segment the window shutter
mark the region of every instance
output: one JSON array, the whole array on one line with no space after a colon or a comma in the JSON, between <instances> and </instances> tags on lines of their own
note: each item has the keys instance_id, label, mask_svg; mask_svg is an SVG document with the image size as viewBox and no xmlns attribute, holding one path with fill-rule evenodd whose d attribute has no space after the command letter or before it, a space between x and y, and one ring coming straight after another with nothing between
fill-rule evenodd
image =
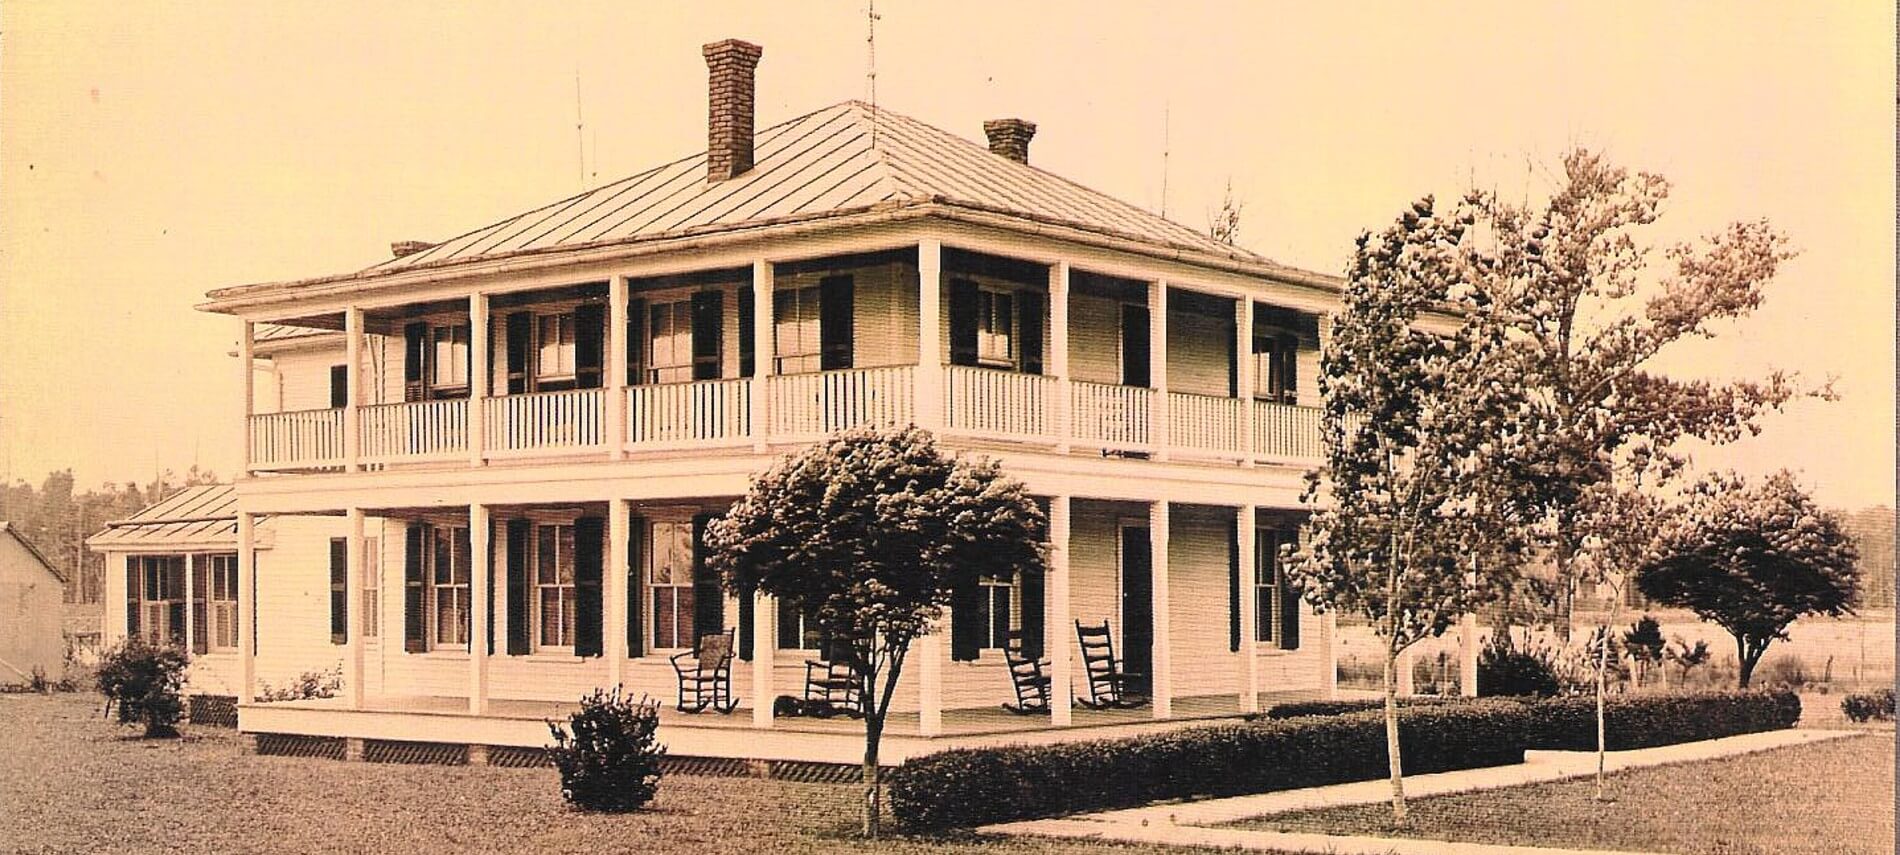
<instances>
[{"instance_id":1,"label":"window shutter","mask_svg":"<svg viewBox=\"0 0 1900 855\"><path fill-rule=\"evenodd\" d=\"M498 599L496 595L496 563L493 556L496 526L491 516L488 525L488 535L486 539L489 551L487 555L478 556L471 553L471 559L476 569L484 574L488 596L487 602L483 606L487 615L486 638L486 653L491 656L495 654L497 637L496 604Z\"/></svg>"},{"instance_id":2,"label":"window shutter","mask_svg":"<svg viewBox=\"0 0 1900 855\"><path fill-rule=\"evenodd\" d=\"M334 409L348 406L348 391L347 387L348 365L335 365L330 368L330 407Z\"/></svg>"},{"instance_id":3,"label":"window shutter","mask_svg":"<svg viewBox=\"0 0 1900 855\"><path fill-rule=\"evenodd\" d=\"M528 392L528 363L531 349L532 317L529 312L515 312L508 315L504 323L505 349L506 394L521 394Z\"/></svg>"},{"instance_id":4,"label":"window shutter","mask_svg":"<svg viewBox=\"0 0 1900 855\"><path fill-rule=\"evenodd\" d=\"M1291 405L1298 403L1298 373L1297 358L1299 341L1297 336L1289 334L1281 337L1280 341L1284 365L1282 399L1283 403Z\"/></svg>"},{"instance_id":5,"label":"window shutter","mask_svg":"<svg viewBox=\"0 0 1900 855\"><path fill-rule=\"evenodd\" d=\"M1279 648L1287 650L1297 650L1300 645L1300 600L1299 591L1295 588L1279 563L1277 549L1274 555L1275 569L1275 577L1278 584L1281 616L1279 638ZM1289 533L1276 538L1276 542L1292 542L1295 536Z\"/></svg>"},{"instance_id":6,"label":"window shutter","mask_svg":"<svg viewBox=\"0 0 1900 855\"><path fill-rule=\"evenodd\" d=\"M1043 373L1044 358L1043 351L1044 343L1043 339L1045 302L1041 291L1024 290L1017 293L1017 301L1020 362L1022 373L1039 375Z\"/></svg>"},{"instance_id":7,"label":"window shutter","mask_svg":"<svg viewBox=\"0 0 1900 855\"><path fill-rule=\"evenodd\" d=\"M738 658L744 661L751 661L753 657L753 642L756 585L748 584L742 587L737 598L738 602L737 651Z\"/></svg>"},{"instance_id":8,"label":"window shutter","mask_svg":"<svg viewBox=\"0 0 1900 855\"><path fill-rule=\"evenodd\" d=\"M347 564L348 538L331 538L329 544L330 631L331 643L338 645L347 644Z\"/></svg>"},{"instance_id":9,"label":"window shutter","mask_svg":"<svg viewBox=\"0 0 1900 855\"><path fill-rule=\"evenodd\" d=\"M739 377L754 377L756 356L754 333L756 307L753 291L749 284L740 286L737 292L737 306Z\"/></svg>"},{"instance_id":10,"label":"window shutter","mask_svg":"<svg viewBox=\"0 0 1900 855\"><path fill-rule=\"evenodd\" d=\"M187 556L192 577L190 606L192 611L192 626L194 633L191 642L192 652L196 654L208 653L210 632L208 625L207 587L208 581L208 556L200 555Z\"/></svg>"},{"instance_id":11,"label":"window shutter","mask_svg":"<svg viewBox=\"0 0 1900 855\"><path fill-rule=\"evenodd\" d=\"M505 524L505 573L507 589L507 615L506 654L512 656L527 655L531 650L530 621L530 600L532 591L528 563L528 548L532 533L532 527L527 519L508 519Z\"/></svg>"},{"instance_id":12,"label":"window shutter","mask_svg":"<svg viewBox=\"0 0 1900 855\"><path fill-rule=\"evenodd\" d=\"M606 308L604 304L593 303L580 305L575 309L576 373L576 388L600 388L603 384L604 348L605 340Z\"/></svg>"},{"instance_id":13,"label":"window shutter","mask_svg":"<svg viewBox=\"0 0 1900 855\"><path fill-rule=\"evenodd\" d=\"M694 517L692 532L693 563L692 578L694 604L693 641L700 636L721 632L724 628L724 597L718 574L712 571L708 565L708 554L704 537L706 527L714 515L702 514Z\"/></svg>"},{"instance_id":14,"label":"window shutter","mask_svg":"<svg viewBox=\"0 0 1900 855\"><path fill-rule=\"evenodd\" d=\"M1229 556L1228 579L1229 643L1230 652L1238 652L1241 648L1241 631L1240 598L1242 594L1241 565L1237 525L1230 533L1228 547Z\"/></svg>"},{"instance_id":15,"label":"window shutter","mask_svg":"<svg viewBox=\"0 0 1900 855\"><path fill-rule=\"evenodd\" d=\"M405 549L404 588L404 637L405 651L414 653L426 651L427 645L425 610L426 580L425 555L427 532L426 523L412 522L407 527Z\"/></svg>"},{"instance_id":16,"label":"window shutter","mask_svg":"<svg viewBox=\"0 0 1900 855\"><path fill-rule=\"evenodd\" d=\"M1026 658L1033 660L1040 659L1045 653L1044 572L1022 571L1020 584L1021 594L1021 629L1023 640L1023 651Z\"/></svg>"},{"instance_id":17,"label":"window shutter","mask_svg":"<svg viewBox=\"0 0 1900 855\"><path fill-rule=\"evenodd\" d=\"M949 351L950 363L954 365L973 366L978 362L978 286L973 280L955 279L950 283L949 304Z\"/></svg>"},{"instance_id":18,"label":"window shutter","mask_svg":"<svg viewBox=\"0 0 1900 855\"><path fill-rule=\"evenodd\" d=\"M576 619L575 654L581 657L601 656L603 652L603 606L602 593L603 553L605 520L597 516L582 516L574 523Z\"/></svg>"},{"instance_id":19,"label":"window shutter","mask_svg":"<svg viewBox=\"0 0 1900 855\"><path fill-rule=\"evenodd\" d=\"M824 277L820 283L820 370L848 369L854 366L853 342L854 336L854 280L850 275Z\"/></svg>"},{"instance_id":20,"label":"window shutter","mask_svg":"<svg viewBox=\"0 0 1900 855\"><path fill-rule=\"evenodd\" d=\"M628 301L628 317L626 333L628 342L627 353L627 375L629 385L640 385L645 382L644 371L645 359L648 342L643 333L646 321L646 303L644 299L635 298Z\"/></svg>"},{"instance_id":21,"label":"window shutter","mask_svg":"<svg viewBox=\"0 0 1900 855\"><path fill-rule=\"evenodd\" d=\"M426 399L426 386L425 363L428 350L428 325L419 321L406 324L404 328L405 349L404 370L404 401L420 401Z\"/></svg>"},{"instance_id":22,"label":"window shutter","mask_svg":"<svg viewBox=\"0 0 1900 855\"><path fill-rule=\"evenodd\" d=\"M129 555L126 559L126 634L128 639L138 637L140 629L140 613L141 559Z\"/></svg>"},{"instance_id":23,"label":"window shutter","mask_svg":"<svg viewBox=\"0 0 1900 855\"><path fill-rule=\"evenodd\" d=\"M1148 388L1151 384L1151 363L1148 308L1142 305L1124 304L1121 308L1121 337L1122 385Z\"/></svg>"},{"instance_id":24,"label":"window shutter","mask_svg":"<svg viewBox=\"0 0 1900 855\"><path fill-rule=\"evenodd\" d=\"M983 643L986 628L982 620L982 591L978 580L973 576L963 584L956 587L952 594L951 639L952 657L953 661L973 661L977 659Z\"/></svg>"},{"instance_id":25,"label":"window shutter","mask_svg":"<svg viewBox=\"0 0 1900 855\"><path fill-rule=\"evenodd\" d=\"M721 351L723 340L723 293L716 290L695 292L691 299L692 328L693 379L698 380L718 379L722 374Z\"/></svg>"},{"instance_id":26,"label":"window shutter","mask_svg":"<svg viewBox=\"0 0 1900 855\"><path fill-rule=\"evenodd\" d=\"M778 649L798 649L803 645L799 625L800 611L798 602L787 597L776 600L776 641Z\"/></svg>"},{"instance_id":27,"label":"window shutter","mask_svg":"<svg viewBox=\"0 0 1900 855\"><path fill-rule=\"evenodd\" d=\"M628 559L626 640L629 658L640 658L644 651L644 641L642 617L644 593L641 585L644 563L642 548L644 543L645 521L636 516L630 519L627 548Z\"/></svg>"},{"instance_id":28,"label":"window shutter","mask_svg":"<svg viewBox=\"0 0 1900 855\"><path fill-rule=\"evenodd\" d=\"M473 587L471 583L468 587L469 593L469 601L464 611L462 634L465 639L465 650L473 654L474 642L472 631L472 620L475 610L487 606L473 601ZM455 529L459 533L456 537L456 544L461 555L466 556L472 563L473 557L472 553L471 532L467 527ZM472 584L472 565L470 571L470 580Z\"/></svg>"}]
</instances>

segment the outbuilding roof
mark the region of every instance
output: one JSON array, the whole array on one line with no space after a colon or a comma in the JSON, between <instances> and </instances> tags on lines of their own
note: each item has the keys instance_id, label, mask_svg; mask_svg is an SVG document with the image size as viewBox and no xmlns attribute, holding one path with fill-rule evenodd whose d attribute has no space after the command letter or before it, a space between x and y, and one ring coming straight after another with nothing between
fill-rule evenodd
<instances>
[{"instance_id":1,"label":"outbuilding roof","mask_svg":"<svg viewBox=\"0 0 1900 855\"><path fill-rule=\"evenodd\" d=\"M109 523L106 529L87 539L87 546L100 550L134 547L205 547L236 546L236 517L234 489L231 485L219 484L190 487L147 507L125 520Z\"/></svg>"},{"instance_id":2,"label":"outbuilding roof","mask_svg":"<svg viewBox=\"0 0 1900 855\"><path fill-rule=\"evenodd\" d=\"M44 556L37 547L20 534L17 528L6 521L0 521L0 536L9 536L23 546L28 553L43 566L56 578L63 582L67 581L65 574Z\"/></svg>"}]
</instances>

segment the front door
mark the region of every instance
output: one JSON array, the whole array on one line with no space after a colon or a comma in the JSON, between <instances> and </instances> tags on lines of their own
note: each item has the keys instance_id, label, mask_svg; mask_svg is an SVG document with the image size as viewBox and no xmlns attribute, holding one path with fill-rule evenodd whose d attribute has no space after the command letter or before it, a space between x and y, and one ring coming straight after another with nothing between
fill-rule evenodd
<instances>
[{"instance_id":1,"label":"front door","mask_svg":"<svg viewBox=\"0 0 1900 855\"><path fill-rule=\"evenodd\" d=\"M1121 529L1121 625L1114 628L1117 653L1123 660L1125 672L1131 675L1129 688L1144 694L1151 693L1153 628L1152 559L1149 531L1146 527L1126 526Z\"/></svg>"}]
</instances>

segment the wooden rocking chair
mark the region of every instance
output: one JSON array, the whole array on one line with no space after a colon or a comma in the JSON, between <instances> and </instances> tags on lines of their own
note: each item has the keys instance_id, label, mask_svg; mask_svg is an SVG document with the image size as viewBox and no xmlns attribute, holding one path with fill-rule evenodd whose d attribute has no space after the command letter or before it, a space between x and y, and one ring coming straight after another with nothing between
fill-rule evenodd
<instances>
[{"instance_id":1,"label":"wooden rocking chair","mask_svg":"<svg viewBox=\"0 0 1900 855\"><path fill-rule=\"evenodd\" d=\"M710 708L722 714L729 713L737 706L737 699L731 695L730 669L734 648L733 633L728 631L723 633L701 636L695 649L674 654L669 658L678 678L678 699L676 707L681 712L698 713Z\"/></svg>"},{"instance_id":2,"label":"wooden rocking chair","mask_svg":"<svg viewBox=\"0 0 1900 855\"><path fill-rule=\"evenodd\" d=\"M1113 708L1126 709L1139 707L1148 704L1148 697L1129 689L1130 678L1135 676L1124 671L1122 661L1115 656L1111 632L1107 620L1098 626L1085 626L1078 620L1076 626L1084 670L1090 693L1087 699L1076 697L1075 702L1091 709L1104 710Z\"/></svg>"},{"instance_id":3,"label":"wooden rocking chair","mask_svg":"<svg viewBox=\"0 0 1900 855\"><path fill-rule=\"evenodd\" d=\"M804 714L824 718L842 715L860 719L864 714L861 692L861 681L856 671L848 663L828 660L807 660L805 692L802 704Z\"/></svg>"},{"instance_id":4,"label":"wooden rocking chair","mask_svg":"<svg viewBox=\"0 0 1900 855\"><path fill-rule=\"evenodd\" d=\"M1048 664L1046 660L1029 658L1025 653L1023 632L1019 631L1010 631L1007 636L1004 650L1006 662L1016 695L1016 702L1000 705L1006 710L1021 715L1040 713L1046 714L1050 711L1051 679L1046 670Z\"/></svg>"}]
</instances>

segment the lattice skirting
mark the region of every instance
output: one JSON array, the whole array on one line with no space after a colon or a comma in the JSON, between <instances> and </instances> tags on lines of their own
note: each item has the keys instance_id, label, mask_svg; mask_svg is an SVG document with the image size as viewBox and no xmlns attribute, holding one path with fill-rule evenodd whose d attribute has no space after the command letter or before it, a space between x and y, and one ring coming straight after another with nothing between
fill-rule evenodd
<instances>
[{"instance_id":1,"label":"lattice skirting","mask_svg":"<svg viewBox=\"0 0 1900 855\"><path fill-rule=\"evenodd\" d=\"M467 745L453 744L366 739L363 748L363 758L366 762L435 765L465 765L468 761Z\"/></svg>"},{"instance_id":2,"label":"lattice skirting","mask_svg":"<svg viewBox=\"0 0 1900 855\"><path fill-rule=\"evenodd\" d=\"M804 783L851 784L860 782L862 771L859 765L796 761L763 761L734 758L667 756L660 761L664 774L698 777L760 777ZM364 739L361 760L367 762L434 765L468 765L471 746L463 744ZM349 760L344 738L278 734L255 734L256 754ZM544 749L518 746L486 746L487 765L508 768L538 768L551 766Z\"/></svg>"},{"instance_id":3,"label":"lattice skirting","mask_svg":"<svg viewBox=\"0 0 1900 855\"><path fill-rule=\"evenodd\" d=\"M255 734L256 753L262 755L302 757L316 757L337 760L345 760L345 740L338 737L328 737L284 734Z\"/></svg>"},{"instance_id":4,"label":"lattice skirting","mask_svg":"<svg viewBox=\"0 0 1900 855\"><path fill-rule=\"evenodd\" d=\"M808 783L841 784L858 783L862 781L862 766L856 765L792 761L771 761L769 777L779 780Z\"/></svg>"},{"instance_id":5,"label":"lattice skirting","mask_svg":"<svg viewBox=\"0 0 1900 855\"><path fill-rule=\"evenodd\" d=\"M712 777L744 777L751 774L749 763L745 759L732 758L673 756L662 757L659 765L663 774Z\"/></svg>"},{"instance_id":6,"label":"lattice skirting","mask_svg":"<svg viewBox=\"0 0 1900 855\"><path fill-rule=\"evenodd\" d=\"M544 749L528 747L510 746L489 746L488 751L488 763L492 766L510 768L534 768L550 766L549 759Z\"/></svg>"},{"instance_id":7,"label":"lattice skirting","mask_svg":"<svg viewBox=\"0 0 1900 855\"><path fill-rule=\"evenodd\" d=\"M236 696L197 694L189 697L189 713L188 722L193 725L200 725L236 728L238 723Z\"/></svg>"}]
</instances>

